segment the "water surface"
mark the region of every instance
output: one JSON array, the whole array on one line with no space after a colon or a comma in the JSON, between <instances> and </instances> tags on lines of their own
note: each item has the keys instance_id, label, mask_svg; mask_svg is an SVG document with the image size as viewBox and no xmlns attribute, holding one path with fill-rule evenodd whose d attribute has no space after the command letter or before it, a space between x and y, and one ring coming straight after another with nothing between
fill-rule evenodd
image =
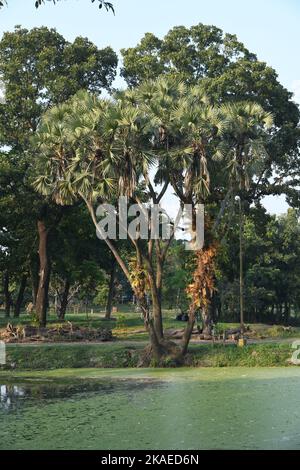
<instances>
[{"instance_id":1,"label":"water surface","mask_svg":"<svg viewBox=\"0 0 300 470\"><path fill-rule=\"evenodd\" d=\"M0 378L1 389L0 412L0 449L170 449L174 450L185 449L197 450L206 449L300 449L300 368L258 369L232 368L227 369L127 370L104 371L87 370L24 374L18 374L8 379Z\"/></svg>"}]
</instances>

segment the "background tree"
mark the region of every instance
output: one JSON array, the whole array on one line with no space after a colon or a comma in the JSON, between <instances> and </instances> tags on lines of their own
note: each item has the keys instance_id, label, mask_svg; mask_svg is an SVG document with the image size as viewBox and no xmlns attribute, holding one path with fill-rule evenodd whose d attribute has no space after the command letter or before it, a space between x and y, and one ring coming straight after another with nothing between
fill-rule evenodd
<instances>
[{"instance_id":1,"label":"background tree","mask_svg":"<svg viewBox=\"0 0 300 470\"><path fill-rule=\"evenodd\" d=\"M36 243L36 238L35 223L32 219L33 206L29 207L30 200L25 200L28 195L24 183L24 175L25 169L24 162L20 161L17 155L11 151L9 159L7 153L3 151L0 154L0 247L2 262L2 269L6 274L5 281L8 287L7 292L12 292L10 307L14 306L14 316L19 316L25 290L25 286L28 280L30 269L31 259L30 255ZM19 286L17 298L14 298L17 287L15 286ZM37 199L33 192L30 193Z\"/></svg>"},{"instance_id":2,"label":"background tree","mask_svg":"<svg viewBox=\"0 0 300 470\"><path fill-rule=\"evenodd\" d=\"M184 242L181 240L174 240L170 248L166 261L164 273L164 281L162 291L162 297L165 308L174 309L177 314L188 311L188 299L186 293L186 287L190 281L192 273L191 268L193 257L190 251L186 251Z\"/></svg>"},{"instance_id":3,"label":"background tree","mask_svg":"<svg viewBox=\"0 0 300 470\"><path fill-rule=\"evenodd\" d=\"M43 112L52 105L66 100L80 89L84 88L100 94L102 89L109 89L116 73L117 57L110 47L99 51L88 39L78 38L71 44L54 30L50 30L44 27L29 31L18 26L14 32L4 34L0 44L0 72L5 91L5 99L0 105L0 143L6 150L2 152L2 161L5 168L6 178L2 180L1 192L8 194L9 205L6 210L7 216L15 211L19 214L18 227L32 239L29 244L32 278L35 285L37 277L34 272L36 268L46 275L38 280L39 285L34 287L34 301L37 300L37 309L41 324L45 324L49 275L48 235L62 215L54 206L41 199L32 189L30 182L30 175L32 171L32 161L29 153L31 136L35 133ZM11 217L11 227L8 219L2 224L11 234L15 230L16 218ZM40 258L37 264L35 254L38 249ZM39 238L36 237L36 227L38 227Z\"/></svg>"},{"instance_id":4,"label":"background tree","mask_svg":"<svg viewBox=\"0 0 300 470\"><path fill-rule=\"evenodd\" d=\"M98 285L102 285L105 281L105 275L110 273L111 268L110 255L105 243L96 238L94 227L87 213L82 206L68 207L68 213L54 231L51 238L50 251L52 275L50 285L51 300L56 299L57 315L60 320L64 320L68 305L75 298L93 297Z\"/></svg>"},{"instance_id":5,"label":"background tree","mask_svg":"<svg viewBox=\"0 0 300 470\"><path fill-rule=\"evenodd\" d=\"M299 213L291 208L286 215L278 217L270 216L261 206L250 208L245 215L244 238L245 278L245 311L247 322L253 322L279 324L289 324L297 322L297 314L299 307L299 262ZM233 217L229 232L218 255L217 298L217 307L214 313L216 320L238 321L239 315L237 305L239 268L237 263L238 257L238 234L239 230L237 217Z\"/></svg>"}]
</instances>

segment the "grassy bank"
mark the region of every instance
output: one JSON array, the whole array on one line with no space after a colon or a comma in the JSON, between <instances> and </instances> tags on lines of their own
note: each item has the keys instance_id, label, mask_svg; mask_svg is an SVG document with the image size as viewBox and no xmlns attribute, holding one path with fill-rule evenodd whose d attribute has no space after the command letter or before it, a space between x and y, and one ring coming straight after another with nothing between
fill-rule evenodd
<instances>
[{"instance_id":1,"label":"grassy bank","mask_svg":"<svg viewBox=\"0 0 300 470\"><path fill-rule=\"evenodd\" d=\"M287 343L275 343L271 344L261 344L249 345L243 348L240 348L234 345L196 345L190 347L190 352L186 361L188 366L199 367L286 367L291 365L289 361L292 355L291 345Z\"/></svg>"},{"instance_id":2,"label":"grassy bank","mask_svg":"<svg viewBox=\"0 0 300 470\"><path fill-rule=\"evenodd\" d=\"M110 344L90 345L86 344L58 345L7 345L7 363L0 371L0 375L11 371L34 370L47 370L67 368L133 368L138 366L143 346L138 344L125 346L121 344ZM234 345L214 345L208 344L192 345L186 360L186 366L197 367L287 367L292 354L291 344L271 343L273 344L257 344L239 348Z\"/></svg>"},{"instance_id":3,"label":"grassy bank","mask_svg":"<svg viewBox=\"0 0 300 470\"><path fill-rule=\"evenodd\" d=\"M46 370L66 368L111 368L134 367L138 364L139 351L133 346L127 348L123 345L101 344L97 345L81 344L61 344L19 345L16 344L12 345L7 345L6 364L3 368L7 370Z\"/></svg>"},{"instance_id":4,"label":"grassy bank","mask_svg":"<svg viewBox=\"0 0 300 470\"><path fill-rule=\"evenodd\" d=\"M133 368L139 365L141 352L148 341L148 337L139 314L130 311L130 307L122 306L122 310L116 313L110 322L104 320L102 314L96 313L87 315L81 314L71 314L65 319L77 327L98 328L111 328L115 342L98 344L78 343L63 344L65 339L58 338L58 343L14 344L7 344L7 361L6 370L50 370L66 368L74 369L83 368ZM189 354L186 359L186 365L193 367L262 367L289 366L288 360L292 357L291 344L286 343L290 339L300 337L300 328L287 329L281 326L274 326L258 324L252 324L247 335L257 343L243 348L238 348L234 345L210 344L191 344ZM183 331L185 324L175 320L175 311L164 310L164 322L166 334L170 335L175 331ZM16 325L26 325L31 324L31 318L25 314L18 319L9 320ZM238 327L238 324L218 324L218 330L222 331ZM49 320L49 326L54 327L57 323L57 319L52 315ZM0 321L0 327L4 328L8 321L2 317ZM264 338L275 342L269 344L262 342ZM166 365L172 366L172 362Z\"/></svg>"}]
</instances>

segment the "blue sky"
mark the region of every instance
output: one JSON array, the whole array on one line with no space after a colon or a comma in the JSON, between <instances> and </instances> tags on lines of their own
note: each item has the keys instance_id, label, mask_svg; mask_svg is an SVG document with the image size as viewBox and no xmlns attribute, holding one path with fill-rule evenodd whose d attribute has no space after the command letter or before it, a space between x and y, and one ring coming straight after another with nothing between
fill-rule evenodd
<instances>
[{"instance_id":1,"label":"blue sky","mask_svg":"<svg viewBox=\"0 0 300 470\"><path fill-rule=\"evenodd\" d=\"M135 0L112 0L116 9L116 17L109 13L101 12L87 0L62 0L54 6L48 2L38 10L34 10L34 0L9 0L9 6L0 12L0 37L4 31L11 30L18 24L28 28L44 25L54 27L68 39L72 40L79 35L88 37L99 47L112 46L117 52L123 47L134 46L147 31L162 37L172 27L176 25L188 26L199 23L213 24L230 33L235 33L242 42L261 59L276 69L282 83L295 94L295 98L300 104L300 66L299 55L300 33L300 0ZM286 210L282 198L277 199L271 198L265 204L270 211L279 213Z\"/></svg>"}]
</instances>

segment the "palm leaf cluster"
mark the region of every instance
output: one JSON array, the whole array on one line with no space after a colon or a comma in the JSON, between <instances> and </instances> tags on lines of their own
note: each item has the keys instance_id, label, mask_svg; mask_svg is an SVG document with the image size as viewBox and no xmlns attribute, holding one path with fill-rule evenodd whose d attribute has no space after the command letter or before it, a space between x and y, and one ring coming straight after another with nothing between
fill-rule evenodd
<instances>
[{"instance_id":1,"label":"palm leaf cluster","mask_svg":"<svg viewBox=\"0 0 300 470\"><path fill-rule=\"evenodd\" d=\"M102 99L82 90L69 101L51 109L45 114L32 145L39 161L40 175L34 182L35 190L54 199L59 204L71 204L81 196L90 201L107 200L124 194L135 201L136 195L143 193L147 199L147 185L150 180L150 174L155 173L154 184L170 183L182 202L196 203L205 201L220 183L243 189L249 188L253 176L258 175L267 160L266 141L271 138L272 116L255 103L240 103L217 106L203 93L200 85L191 87L174 78L162 78L146 82L136 89L117 93L112 99Z\"/></svg>"}]
</instances>

